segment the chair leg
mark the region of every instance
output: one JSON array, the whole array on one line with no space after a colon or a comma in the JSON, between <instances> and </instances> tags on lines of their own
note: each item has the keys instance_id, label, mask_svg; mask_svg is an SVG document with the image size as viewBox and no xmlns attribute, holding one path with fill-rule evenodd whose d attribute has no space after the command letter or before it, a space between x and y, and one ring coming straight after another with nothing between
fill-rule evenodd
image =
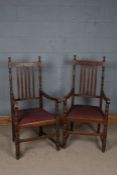
<instances>
[{"instance_id":1,"label":"chair leg","mask_svg":"<svg viewBox=\"0 0 117 175\"><path fill-rule=\"evenodd\" d=\"M98 124L97 127L97 133L100 133L101 125L102 124Z\"/></svg>"},{"instance_id":2,"label":"chair leg","mask_svg":"<svg viewBox=\"0 0 117 175\"><path fill-rule=\"evenodd\" d=\"M70 130L73 131L74 127L74 123L72 121L70 124Z\"/></svg>"},{"instance_id":3,"label":"chair leg","mask_svg":"<svg viewBox=\"0 0 117 175\"><path fill-rule=\"evenodd\" d=\"M59 128L59 124L57 124L56 127L56 150L59 151L60 149L60 133L59 130L60 132Z\"/></svg>"},{"instance_id":4,"label":"chair leg","mask_svg":"<svg viewBox=\"0 0 117 175\"><path fill-rule=\"evenodd\" d=\"M15 128L13 120L12 121L12 140L14 143L15 139Z\"/></svg>"},{"instance_id":5,"label":"chair leg","mask_svg":"<svg viewBox=\"0 0 117 175\"><path fill-rule=\"evenodd\" d=\"M16 138L15 139L16 153L16 159L18 160L20 157L20 149L19 136L19 131L17 129L15 135Z\"/></svg>"},{"instance_id":6,"label":"chair leg","mask_svg":"<svg viewBox=\"0 0 117 175\"><path fill-rule=\"evenodd\" d=\"M41 125L39 128L39 136L42 136L43 134L43 127Z\"/></svg>"},{"instance_id":7,"label":"chair leg","mask_svg":"<svg viewBox=\"0 0 117 175\"><path fill-rule=\"evenodd\" d=\"M104 124L103 132L102 145L102 152L105 152L106 148L106 144L107 132L107 124Z\"/></svg>"},{"instance_id":8,"label":"chair leg","mask_svg":"<svg viewBox=\"0 0 117 175\"><path fill-rule=\"evenodd\" d=\"M67 137L66 133L67 129L67 124L64 124L63 129L63 133L62 138L63 136L62 143L62 148L66 148L67 141Z\"/></svg>"}]
</instances>

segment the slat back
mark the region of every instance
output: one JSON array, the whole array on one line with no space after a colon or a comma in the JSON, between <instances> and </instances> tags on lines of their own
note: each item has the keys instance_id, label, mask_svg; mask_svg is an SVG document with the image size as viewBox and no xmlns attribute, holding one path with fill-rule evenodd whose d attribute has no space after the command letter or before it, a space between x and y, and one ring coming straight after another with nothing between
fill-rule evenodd
<instances>
[{"instance_id":1,"label":"slat back","mask_svg":"<svg viewBox=\"0 0 117 175\"><path fill-rule=\"evenodd\" d=\"M75 91L74 93L78 94L82 96L86 96L95 97L98 95L100 95L102 90L103 90L104 78L104 68L105 56L102 61L88 60L78 60L77 61L76 56L73 61L73 87ZM77 73L77 66L79 69L79 71ZM77 88L79 90L76 90L76 86ZM97 94L97 92L98 90L99 94ZM79 77L78 81L77 78L77 77ZM99 89L97 90L97 86ZM78 75L76 74L78 73ZM77 91L79 92L76 92Z\"/></svg>"},{"instance_id":2,"label":"slat back","mask_svg":"<svg viewBox=\"0 0 117 175\"><path fill-rule=\"evenodd\" d=\"M96 96L96 84L97 80L96 82L97 78L97 65L96 67L92 67L86 66L81 65L80 70L81 68L80 75L80 81L79 88L79 92L82 96L82 94L88 96Z\"/></svg>"},{"instance_id":3,"label":"slat back","mask_svg":"<svg viewBox=\"0 0 117 175\"><path fill-rule=\"evenodd\" d=\"M19 99L30 98L34 98L35 96L35 88L34 73L34 67L17 67L16 69L17 79L17 83L18 97Z\"/></svg>"},{"instance_id":4,"label":"slat back","mask_svg":"<svg viewBox=\"0 0 117 175\"><path fill-rule=\"evenodd\" d=\"M39 84L41 89L41 82L38 81L42 80L40 78L41 71L39 71L41 66L40 58L39 56L39 61L35 62L26 62L28 63L20 62L12 62L10 57L8 65L9 69L9 76L11 77L10 80L10 88L12 92L14 89L13 85L14 87L15 85L15 90L16 98L20 100L28 99L32 99L37 97L38 96L39 98ZM37 93L38 90L38 94ZM38 86L38 89L37 88Z\"/></svg>"}]
</instances>

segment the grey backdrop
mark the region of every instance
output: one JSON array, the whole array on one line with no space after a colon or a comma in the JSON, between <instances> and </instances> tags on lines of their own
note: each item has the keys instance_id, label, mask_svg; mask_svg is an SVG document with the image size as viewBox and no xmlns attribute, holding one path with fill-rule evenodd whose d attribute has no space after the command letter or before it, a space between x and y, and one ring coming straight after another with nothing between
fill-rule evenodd
<instances>
[{"instance_id":1,"label":"grey backdrop","mask_svg":"<svg viewBox=\"0 0 117 175\"><path fill-rule=\"evenodd\" d=\"M81 58L90 58L92 59L101 58L104 54L107 58L107 64L105 84L105 88L106 92L111 99L110 111L116 114L117 110L117 71L117 32L117 0L0 0L0 113L4 115L9 115L10 111L9 92L8 80L7 57L10 56L15 60L29 60L36 59L38 55L41 55L43 59L43 79L44 89L51 95L63 96L69 91L71 83L71 69L70 62L74 54L76 54Z\"/></svg>"}]
</instances>

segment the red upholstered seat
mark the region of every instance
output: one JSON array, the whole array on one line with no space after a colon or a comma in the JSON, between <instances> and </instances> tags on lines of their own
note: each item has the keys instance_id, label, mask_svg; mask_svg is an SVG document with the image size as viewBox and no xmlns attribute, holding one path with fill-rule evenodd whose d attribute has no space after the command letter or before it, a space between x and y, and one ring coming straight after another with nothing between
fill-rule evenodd
<instances>
[{"instance_id":1,"label":"red upholstered seat","mask_svg":"<svg viewBox=\"0 0 117 175\"><path fill-rule=\"evenodd\" d=\"M55 116L51 114L46 111L39 108L33 108L31 109L27 109L19 110L18 116L19 118L19 122L20 124L24 124L31 123L32 125L32 122L39 122L47 120L51 120L55 119Z\"/></svg>"},{"instance_id":2,"label":"red upholstered seat","mask_svg":"<svg viewBox=\"0 0 117 175\"><path fill-rule=\"evenodd\" d=\"M95 121L95 123L97 119L98 123L100 119L102 121L104 119L104 115L103 115L102 111L100 111L98 107L94 106L84 105L76 105L74 106L73 106L68 114L68 118L75 119L79 118L78 119L79 121L80 117L83 121L83 118L86 122L86 118L88 120Z\"/></svg>"}]
</instances>

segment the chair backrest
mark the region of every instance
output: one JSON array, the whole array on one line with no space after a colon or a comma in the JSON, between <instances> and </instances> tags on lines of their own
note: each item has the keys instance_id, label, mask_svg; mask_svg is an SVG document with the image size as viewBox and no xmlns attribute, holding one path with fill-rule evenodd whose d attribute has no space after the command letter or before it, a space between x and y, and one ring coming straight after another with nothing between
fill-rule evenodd
<instances>
[{"instance_id":1,"label":"chair backrest","mask_svg":"<svg viewBox=\"0 0 117 175\"><path fill-rule=\"evenodd\" d=\"M97 98L101 97L101 94L103 90L104 83L104 79L105 63L105 56L101 61L93 60L85 60L77 59L75 55L73 61L73 81L72 83L74 91L74 95L82 96L86 97ZM80 69L77 69L78 68Z\"/></svg>"},{"instance_id":2,"label":"chair backrest","mask_svg":"<svg viewBox=\"0 0 117 175\"><path fill-rule=\"evenodd\" d=\"M8 61L9 75L10 91L11 99L14 93L14 97L17 100L23 100L34 99L39 98L40 94L40 90L42 87L41 69L41 57L39 57L37 61L31 62L19 62L11 61L11 59L9 56Z\"/></svg>"}]
</instances>

